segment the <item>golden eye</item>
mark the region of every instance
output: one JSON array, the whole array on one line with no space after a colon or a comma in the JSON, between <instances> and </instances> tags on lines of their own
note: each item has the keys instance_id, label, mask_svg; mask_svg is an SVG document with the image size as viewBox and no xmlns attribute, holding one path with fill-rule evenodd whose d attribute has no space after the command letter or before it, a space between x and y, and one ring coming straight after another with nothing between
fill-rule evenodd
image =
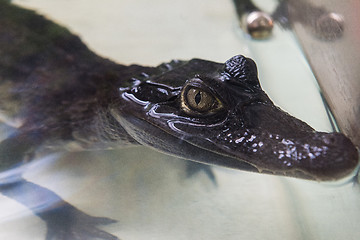
<instances>
[{"instance_id":1,"label":"golden eye","mask_svg":"<svg viewBox=\"0 0 360 240\"><path fill-rule=\"evenodd\" d=\"M189 89L186 95L186 99L189 106L191 108L195 110L203 112L208 110L213 106L214 102L215 99L210 95L206 92L196 88Z\"/></svg>"},{"instance_id":2,"label":"golden eye","mask_svg":"<svg viewBox=\"0 0 360 240\"><path fill-rule=\"evenodd\" d=\"M220 101L210 93L199 88L195 87L190 87L186 89L185 89L182 94L181 101L182 109L186 112L191 114L202 113L212 113L222 108L222 105Z\"/></svg>"}]
</instances>

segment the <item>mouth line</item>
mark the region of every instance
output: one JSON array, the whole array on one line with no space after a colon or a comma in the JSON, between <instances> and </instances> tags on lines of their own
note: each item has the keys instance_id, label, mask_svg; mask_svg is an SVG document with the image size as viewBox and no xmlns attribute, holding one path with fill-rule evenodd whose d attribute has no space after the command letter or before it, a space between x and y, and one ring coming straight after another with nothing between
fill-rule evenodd
<instances>
[{"instance_id":1,"label":"mouth line","mask_svg":"<svg viewBox=\"0 0 360 240\"><path fill-rule=\"evenodd\" d=\"M134 117L129 118L125 117L116 118L121 122L123 127L128 131L129 127L132 128L138 128L139 125L141 125L143 130L148 132L152 132L152 136L158 136L153 139L147 142L142 139L141 140L136 136L132 134L135 140L143 144L156 149L161 152L167 153L167 154L205 164L213 165L242 170L252 172L259 172L257 168L247 162L238 160L238 159L225 154L214 151L208 149L193 143L185 139L175 135L158 125L155 125L149 121L145 119L133 118ZM158 145L157 137L162 135L166 134L166 140L165 145ZM180 145L181 145L180 150L178 150ZM173 146L177 146L174 149ZM161 137L162 139L165 137Z\"/></svg>"},{"instance_id":2,"label":"mouth line","mask_svg":"<svg viewBox=\"0 0 360 240\"><path fill-rule=\"evenodd\" d=\"M258 135L249 133L238 138L237 137L230 139L229 135L220 140L226 140L226 144L222 141L217 141L216 145L232 157L240 159L258 168L260 172L265 172L292 177L297 177L321 181L336 180L345 177L352 172L358 164L358 152L349 139L342 134L338 133L330 133L314 132L298 139L294 138L287 139L280 135L267 133L268 138L265 137L266 133L262 133ZM329 144L329 139L332 139Z\"/></svg>"},{"instance_id":3,"label":"mouth line","mask_svg":"<svg viewBox=\"0 0 360 240\"><path fill-rule=\"evenodd\" d=\"M223 166L236 169L262 173L320 181L332 181L346 177L353 171L357 164L354 158L354 151L348 139L344 135L337 133L320 133L308 128L301 134L296 136L290 131L289 139L284 134L270 133L262 129L239 129L232 131L231 127L217 140L216 131L221 132L226 128L225 122L232 120L227 118L219 123L211 125L215 131L208 136L209 129L205 131L200 129L205 125L192 122L187 118L181 119L174 113L166 114L157 112L153 105L149 110L144 108L137 112L131 121L138 121L137 128L141 131L147 130L155 135L162 136L160 141L168 141L167 149L162 151L171 155L178 155L183 158L203 163ZM146 144L158 149L165 148L157 143L152 142ZM224 140L228 132L232 133L233 139ZM189 129L183 128L177 124L191 125ZM211 160L204 159L201 155L211 155ZM191 133L191 127L200 130ZM186 149L187 153L181 153L182 147ZM151 121L155 118L163 121ZM249 131L246 136L243 131ZM194 152L199 153L195 157ZM340 142L338 147L336 141ZM177 150L176 154L172 152Z\"/></svg>"},{"instance_id":4,"label":"mouth line","mask_svg":"<svg viewBox=\"0 0 360 240\"><path fill-rule=\"evenodd\" d=\"M231 168L236 169L254 172L260 173L264 173L281 176L294 177L311 180L316 180L316 177L303 171L299 169L292 169L274 170L270 168L262 167L249 161L246 161L246 159L235 152L229 152L230 148L225 145L221 145L220 147L208 138L204 139L213 146L204 147L191 141L192 137L189 134L188 137L182 138L182 141L196 148L206 152L210 152L218 156L219 160L222 158L232 159L233 163L221 164L221 161L211 163L211 164L223 166ZM153 123L144 119L146 123L157 128L168 135L177 138L176 134L158 125L154 125ZM184 133L184 131L180 130L174 126L170 125L168 126L177 133ZM246 168L239 168L238 165L241 165L242 167L246 166ZM187 158L187 159L196 161L196 159ZM216 151L216 149L224 151ZM205 162L206 165L209 162ZM181 136L185 136L184 134ZM203 163L203 161L199 161Z\"/></svg>"}]
</instances>

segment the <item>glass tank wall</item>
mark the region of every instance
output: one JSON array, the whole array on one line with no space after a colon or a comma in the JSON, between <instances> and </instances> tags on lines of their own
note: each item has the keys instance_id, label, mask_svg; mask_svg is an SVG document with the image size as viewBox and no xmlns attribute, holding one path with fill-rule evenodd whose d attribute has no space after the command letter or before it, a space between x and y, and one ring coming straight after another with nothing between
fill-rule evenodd
<instances>
[{"instance_id":1,"label":"glass tank wall","mask_svg":"<svg viewBox=\"0 0 360 240\"><path fill-rule=\"evenodd\" d=\"M179 240L198 239L216 240L261 239L327 240L338 239L358 239L358 224L360 220L360 189L357 183L324 183L246 172L213 166L214 179L205 170L187 177L185 161L155 151L146 147L134 147L109 151L46 154L31 165L24 176L27 180L51 190L79 209L90 215L110 218L118 221L100 228L124 240L155 239L175 239ZM271 36L262 40L252 39L240 25L233 1L223 1L209 0L205 1L183 0L179 1L113 0L92 1L82 0L15 0L16 4L33 9L71 30L80 37L96 53L120 63L153 66L175 59L185 60L195 58L223 62L235 55L242 54L254 59L258 66L260 83L274 103L292 115L306 122L318 131L334 131L317 82L305 56L312 54L305 42L305 55L293 31L286 29L275 21ZM0 194L0 239L45 239L46 227L43 221L22 205ZM278 1L259 1L255 2L264 11L273 12L278 5ZM39 196L39 207L45 207L51 199L43 199ZM1 127L2 137L9 134L7 128ZM313 57L312 61L322 61Z\"/></svg>"}]
</instances>

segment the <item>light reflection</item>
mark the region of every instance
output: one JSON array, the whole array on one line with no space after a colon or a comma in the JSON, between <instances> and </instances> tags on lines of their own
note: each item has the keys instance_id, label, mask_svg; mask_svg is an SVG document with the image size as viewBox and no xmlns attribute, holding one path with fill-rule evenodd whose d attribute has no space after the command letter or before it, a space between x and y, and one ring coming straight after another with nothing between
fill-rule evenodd
<instances>
[{"instance_id":1,"label":"light reflection","mask_svg":"<svg viewBox=\"0 0 360 240\"><path fill-rule=\"evenodd\" d=\"M32 162L22 164L6 170L1 172L0 173L0 185L3 185L16 182L18 181L23 177L21 177L24 172L29 171L33 173L35 172L39 172L47 166L51 164L56 160L59 159L60 153L55 153L53 154L49 154L41 158L31 161Z\"/></svg>"},{"instance_id":2,"label":"light reflection","mask_svg":"<svg viewBox=\"0 0 360 240\"><path fill-rule=\"evenodd\" d=\"M147 106L149 103L149 101L144 101L140 100L137 98L132 94L125 92L123 93L122 94L122 98L124 99L128 99L126 100L132 101L138 104L143 106Z\"/></svg>"}]
</instances>

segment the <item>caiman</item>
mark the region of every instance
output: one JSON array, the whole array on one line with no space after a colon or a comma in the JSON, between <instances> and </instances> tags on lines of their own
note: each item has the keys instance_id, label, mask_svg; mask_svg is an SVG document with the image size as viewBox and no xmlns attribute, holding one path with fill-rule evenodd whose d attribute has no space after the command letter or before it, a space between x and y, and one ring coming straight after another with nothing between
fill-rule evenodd
<instances>
[{"instance_id":1,"label":"caiman","mask_svg":"<svg viewBox=\"0 0 360 240\"><path fill-rule=\"evenodd\" d=\"M0 142L0 164L2 172L16 168L35 158L38 149L71 150L86 150L107 149L127 145L145 145L167 154L201 163L223 166L242 170L321 181L337 180L351 174L358 165L358 152L350 140L342 134L317 132L305 123L293 117L276 107L262 89L257 76L257 68L253 60L241 55L234 56L224 63L219 63L198 59L186 61L174 61L155 67L135 65L125 66L100 57L88 49L79 38L64 28L31 11L17 7L8 1L0 0L0 120L16 130ZM116 237L97 228L98 224L112 223L111 219L89 216L62 200L53 192L23 179L19 170L16 175L0 180L0 192L31 208L48 226L46 239L117 239ZM50 196L59 200L56 205L42 211L32 208L29 203L39 191L44 196ZM23 196L16 196L14 189L21 192Z\"/></svg>"}]
</instances>

